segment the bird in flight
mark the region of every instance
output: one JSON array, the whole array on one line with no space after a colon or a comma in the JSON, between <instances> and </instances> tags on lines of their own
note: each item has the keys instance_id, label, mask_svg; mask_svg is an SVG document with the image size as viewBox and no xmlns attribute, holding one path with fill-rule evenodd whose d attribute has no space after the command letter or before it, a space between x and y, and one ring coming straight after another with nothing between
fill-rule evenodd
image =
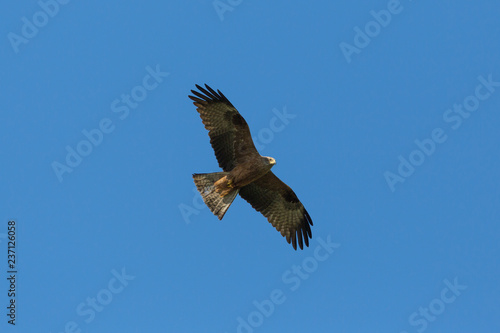
<instances>
[{"instance_id":1,"label":"bird in flight","mask_svg":"<svg viewBox=\"0 0 500 333\"><path fill-rule=\"evenodd\" d=\"M191 90L193 96L189 95L199 114L210 138L210 142L219 164L223 172L192 174L195 184L205 203L216 216L221 220L237 195L238 194L265 217L296 250L298 245L302 250L304 245L309 246L309 240L312 236L311 229L313 223L307 211L292 189L278 178L270 169L276 164L275 158L260 156L253 142L249 127L245 120L227 98L218 89L217 92L205 84L206 89L196 84L198 91Z\"/></svg>"}]
</instances>

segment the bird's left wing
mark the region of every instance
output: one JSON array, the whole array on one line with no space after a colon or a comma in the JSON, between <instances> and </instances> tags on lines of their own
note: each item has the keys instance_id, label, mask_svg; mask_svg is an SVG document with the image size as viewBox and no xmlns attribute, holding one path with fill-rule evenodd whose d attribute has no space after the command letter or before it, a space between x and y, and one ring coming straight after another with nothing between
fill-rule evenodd
<instances>
[{"instance_id":1,"label":"bird's left wing","mask_svg":"<svg viewBox=\"0 0 500 333\"><path fill-rule=\"evenodd\" d=\"M313 224L311 218L305 208L291 188L283 182L270 171L267 174L252 183L241 188L239 193L245 200L251 204L253 208L262 213L268 220L286 239L289 244L290 242L296 251L297 248L297 242L301 250L304 244L309 247L309 240L312 236L311 227Z\"/></svg>"}]
</instances>

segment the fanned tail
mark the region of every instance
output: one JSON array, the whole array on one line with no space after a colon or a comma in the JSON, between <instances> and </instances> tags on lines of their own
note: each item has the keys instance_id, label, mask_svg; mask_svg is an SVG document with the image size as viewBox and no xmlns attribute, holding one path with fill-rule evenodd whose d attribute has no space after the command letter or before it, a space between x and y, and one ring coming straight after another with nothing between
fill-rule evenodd
<instances>
[{"instance_id":1,"label":"fanned tail","mask_svg":"<svg viewBox=\"0 0 500 333\"><path fill-rule=\"evenodd\" d=\"M205 203L214 214L221 220L232 203L239 191L240 190L236 188L230 191L222 197L220 193L216 192L214 184L222 178L229 174L228 172L217 172L215 173L197 174L193 174L193 178L196 186L202 197Z\"/></svg>"}]
</instances>

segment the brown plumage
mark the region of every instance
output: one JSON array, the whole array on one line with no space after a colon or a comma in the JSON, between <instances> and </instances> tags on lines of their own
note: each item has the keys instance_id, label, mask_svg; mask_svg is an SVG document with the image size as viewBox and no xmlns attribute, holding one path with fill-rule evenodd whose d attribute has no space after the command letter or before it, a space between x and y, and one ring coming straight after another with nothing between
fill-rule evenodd
<instances>
[{"instance_id":1,"label":"brown plumage","mask_svg":"<svg viewBox=\"0 0 500 333\"><path fill-rule=\"evenodd\" d=\"M205 127L209 132L210 142L223 172L204 174L193 174L194 181L204 201L213 213L221 220L238 193L258 211L262 213L268 220L296 250L298 244L302 250L304 245L309 246L309 240L312 236L311 229L312 221L308 213L292 189L284 183L270 171L276 162L273 158L261 156L255 147L247 123L237 110L219 90L215 91L206 84L206 90L197 84L198 91L190 90L195 96L189 96L193 101Z\"/></svg>"}]
</instances>

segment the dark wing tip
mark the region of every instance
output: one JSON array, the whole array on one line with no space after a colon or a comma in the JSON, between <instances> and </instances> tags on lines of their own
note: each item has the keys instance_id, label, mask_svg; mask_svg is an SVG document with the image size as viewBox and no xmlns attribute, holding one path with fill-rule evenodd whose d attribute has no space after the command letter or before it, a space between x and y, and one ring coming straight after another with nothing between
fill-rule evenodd
<instances>
[{"instance_id":1,"label":"dark wing tip","mask_svg":"<svg viewBox=\"0 0 500 333\"><path fill-rule=\"evenodd\" d=\"M304 216L305 218L309 225L310 224L312 226L313 226L313 222L310 216L305 208L304 209Z\"/></svg>"},{"instance_id":2,"label":"dark wing tip","mask_svg":"<svg viewBox=\"0 0 500 333\"><path fill-rule=\"evenodd\" d=\"M297 228L296 232L292 236L294 249L296 250L296 238L298 238L298 243L301 250L303 249L303 247L304 243L308 248L309 246L309 238L312 238L312 231L310 226L314 225L313 224L312 220L306 209L304 208L304 212L300 222L301 222L301 225Z\"/></svg>"},{"instance_id":3,"label":"dark wing tip","mask_svg":"<svg viewBox=\"0 0 500 333\"><path fill-rule=\"evenodd\" d=\"M191 91L194 96L188 95L189 98L196 102L221 102L233 107L232 103L218 90L216 91L206 84L205 83L205 88L195 83L196 88L200 91L192 90Z\"/></svg>"},{"instance_id":4,"label":"dark wing tip","mask_svg":"<svg viewBox=\"0 0 500 333\"><path fill-rule=\"evenodd\" d=\"M300 228L298 229L297 230L297 235L300 249L302 250L303 248L303 237L304 235L306 239L307 237L308 236L303 234L303 230L304 229Z\"/></svg>"}]
</instances>

